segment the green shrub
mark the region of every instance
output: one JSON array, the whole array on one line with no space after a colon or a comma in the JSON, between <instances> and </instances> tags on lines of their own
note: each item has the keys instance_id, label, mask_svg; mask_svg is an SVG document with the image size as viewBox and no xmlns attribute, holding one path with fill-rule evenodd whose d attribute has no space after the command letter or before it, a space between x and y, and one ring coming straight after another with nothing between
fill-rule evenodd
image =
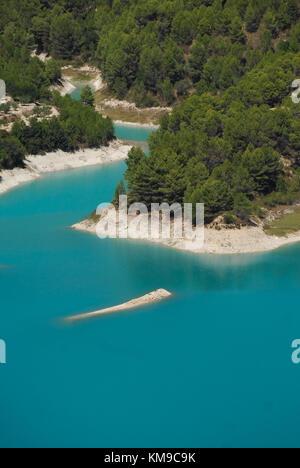
<instances>
[{"instance_id":1,"label":"green shrub","mask_svg":"<svg viewBox=\"0 0 300 468\"><path fill-rule=\"evenodd\" d=\"M228 225L231 225L236 223L236 219L232 214L228 213L226 215L225 213L224 219L224 223Z\"/></svg>"}]
</instances>

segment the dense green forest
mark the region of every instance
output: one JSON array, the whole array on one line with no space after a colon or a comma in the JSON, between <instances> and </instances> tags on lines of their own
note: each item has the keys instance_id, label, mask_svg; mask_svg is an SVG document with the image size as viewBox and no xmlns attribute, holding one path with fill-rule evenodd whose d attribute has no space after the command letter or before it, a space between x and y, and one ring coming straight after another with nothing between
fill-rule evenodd
<instances>
[{"instance_id":1,"label":"dense green forest","mask_svg":"<svg viewBox=\"0 0 300 468\"><path fill-rule=\"evenodd\" d=\"M176 105L172 113L162 118L160 130L150 138L150 159L139 149L131 150L126 177L128 194L131 201L206 202L206 220L213 219L217 214L230 211L243 220L255 212L259 213L261 206L292 202L299 196L300 136L299 105L291 102L291 84L300 74L300 5L298 0L50 0L0 1L0 75L7 82L8 92L16 99L52 103L60 100L49 91L49 86L59 80L63 63L76 59L98 64L111 91L119 98L127 97L143 107L158 104ZM81 103L75 104L68 98L55 103L61 108L61 117L42 122L32 120L29 127L16 123L10 135L1 135L0 151L15 155L58 147L70 150L80 144L96 144L111 138L113 125L100 117L103 134L97 133L97 125L83 125L86 121L99 123L87 93ZM30 53L35 49L50 54L52 59L44 64Z\"/></svg>"},{"instance_id":2,"label":"dense green forest","mask_svg":"<svg viewBox=\"0 0 300 468\"><path fill-rule=\"evenodd\" d=\"M92 104L86 104L84 100L86 93L83 93L82 101L75 101L70 96L62 97L56 92L53 96L53 102L60 112L59 117L53 117L49 119L38 120L37 118L31 118L28 126L22 121L16 121L13 126L11 132L0 131L0 168L10 169L16 166L21 166L26 154L38 154L53 151L60 149L64 151L72 152L80 147L98 147L101 145L106 145L114 136L114 128L111 119L102 117L94 108Z\"/></svg>"},{"instance_id":3,"label":"dense green forest","mask_svg":"<svg viewBox=\"0 0 300 468\"><path fill-rule=\"evenodd\" d=\"M285 50L290 46L293 51L297 50L300 30L296 23L299 16L299 0L147 0L116 0L112 2L103 0L98 2L101 6L95 16L95 24L100 36L96 54L105 78L111 88L120 98L129 94L138 104L152 105L158 102L170 104L187 95L196 89L198 93L209 91L214 93L221 92L238 83L244 74L254 69L261 60L276 49ZM285 41L287 36L290 40L289 45Z\"/></svg>"},{"instance_id":4,"label":"dense green forest","mask_svg":"<svg viewBox=\"0 0 300 468\"><path fill-rule=\"evenodd\" d=\"M185 2L191 5L202 4L198 9L193 10L193 17L197 18L197 11L202 11L195 36L186 38L185 45L193 43L185 70L195 85L192 95L162 119L159 131L150 137L150 155L149 159L140 149L132 149L127 162L128 168L125 176L130 204L136 201L143 202L150 208L151 203L165 201L169 203L204 202L206 221L211 222L217 215L227 213L226 218L228 222L248 221L252 214L263 216L262 208L291 203L300 198L300 107L291 100L291 84L300 74L300 42L299 1L238 1L221 2ZM170 36L174 38L174 28Z\"/></svg>"},{"instance_id":5,"label":"dense green forest","mask_svg":"<svg viewBox=\"0 0 300 468\"><path fill-rule=\"evenodd\" d=\"M56 93L51 92L50 86L58 83L61 77L61 68L62 60L71 59L77 54L82 54L84 58L90 58L95 52L97 40L92 38L94 46L93 52L88 52L90 36L93 37L93 31L88 18L91 6L95 12L95 2L79 1L0 0L0 78L5 80L8 94L17 102L28 103L36 102L55 106L60 112L60 116L42 120L33 117L27 126L23 121L17 121L10 132L0 130L0 168L11 168L21 164L26 154L34 154L59 149L70 151L86 146L92 147L106 144L114 135L113 125L110 119L105 119L94 109L93 100L85 89L82 101L76 102L68 97L62 98ZM35 50L51 54L54 57L44 63L31 53ZM85 57L85 46L87 49Z\"/></svg>"},{"instance_id":6,"label":"dense green forest","mask_svg":"<svg viewBox=\"0 0 300 468\"><path fill-rule=\"evenodd\" d=\"M205 203L206 220L210 221L219 214L232 210L241 220L248 220L250 215L255 213L255 200L261 200L263 206L272 206L292 203L300 194L300 174L297 170L300 164L300 106L296 105L288 98L284 107L273 110L267 105L248 106L237 100L227 100L227 96L219 97L206 94L188 98L185 103L175 109L171 116L166 115L162 120L160 130L150 137L150 155L148 159L139 147L132 150L127 161L128 168L126 174L129 202L144 202L150 209L151 203L180 202ZM284 167L282 155L288 163L288 167Z\"/></svg>"},{"instance_id":7,"label":"dense green forest","mask_svg":"<svg viewBox=\"0 0 300 468\"><path fill-rule=\"evenodd\" d=\"M180 100L195 90L199 93L209 91L214 93L221 92L238 83L244 75L252 70L267 56L277 50L286 51L290 48L294 53L298 50L300 31L297 21L299 17L299 0L93 0L1 0L0 5L0 74L7 83L10 94L25 99L47 99L49 95L48 86L60 77L60 63L77 58L98 64L112 92L121 98L128 96L140 105L171 104ZM53 59L45 65L29 55L34 49L50 54Z\"/></svg>"}]
</instances>

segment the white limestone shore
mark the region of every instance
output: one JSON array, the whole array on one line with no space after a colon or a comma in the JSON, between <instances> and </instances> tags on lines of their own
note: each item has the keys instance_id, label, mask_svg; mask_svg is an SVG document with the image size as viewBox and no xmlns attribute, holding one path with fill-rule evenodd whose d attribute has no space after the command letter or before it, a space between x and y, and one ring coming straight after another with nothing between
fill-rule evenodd
<instances>
[{"instance_id":1,"label":"white limestone shore","mask_svg":"<svg viewBox=\"0 0 300 468\"><path fill-rule=\"evenodd\" d=\"M159 106L143 108L139 108L135 103L124 100L114 99L116 98L109 98L111 99L106 99L102 102L102 106L104 106L115 109L119 108L123 108L129 110L144 111L142 110L162 111L169 112L173 111L171 107L163 107Z\"/></svg>"},{"instance_id":2,"label":"white limestone shore","mask_svg":"<svg viewBox=\"0 0 300 468\"><path fill-rule=\"evenodd\" d=\"M98 316L125 311L145 306L152 303L159 302L172 296L170 292L164 289L159 289L139 298L129 301L120 305L100 310L93 312L82 314L70 317L64 319L65 322L74 322L91 318L94 318Z\"/></svg>"},{"instance_id":3,"label":"white limestone shore","mask_svg":"<svg viewBox=\"0 0 300 468\"><path fill-rule=\"evenodd\" d=\"M67 153L59 150L55 152L44 154L46 155L29 156L25 159L25 168L15 168L11 170L4 170L0 171L0 195L19 185L37 179L43 175L48 173L78 168L97 165L102 165L127 159L128 153L132 147L123 143L116 139L106 147L102 147L98 149L88 149L77 151L73 153Z\"/></svg>"},{"instance_id":4,"label":"white limestone shore","mask_svg":"<svg viewBox=\"0 0 300 468\"><path fill-rule=\"evenodd\" d=\"M71 66L67 66L62 68L63 72L63 76L60 81L60 84L52 87L52 90L58 90L62 96L64 96L73 92L78 84L85 84L91 87L95 93L96 92L99 91L106 87L106 83L102 80L102 75L99 69L86 65L79 68L75 68ZM68 70L77 71L81 73L86 73L87 77L86 81L77 81L73 77L68 75ZM89 78L88 73L95 75L93 78Z\"/></svg>"},{"instance_id":5,"label":"white limestone shore","mask_svg":"<svg viewBox=\"0 0 300 468\"><path fill-rule=\"evenodd\" d=\"M197 254L219 254L223 255L230 254L241 254L260 253L275 250L284 246L295 243L300 242L300 232L282 237L270 236L265 233L262 225L257 227L241 227L241 229L222 229L218 230L213 227L204 227L204 245L197 240L173 239L153 239L142 230L138 237L132 237L127 231L128 239L147 241L158 244L163 246ZM80 231L96 234L96 222L91 219L87 219L72 226L71 228ZM114 238L115 236L108 234L108 237Z\"/></svg>"},{"instance_id":6,"label":"white limestone shore","mask_svg":"<svg viewBox=\"0 0 300 468\"><path fill-rule=\"evenodd\" d=\"M159 125L157 125L149 123L145 124L129 122L119 120L115 120L114 123L119 126L129 127L136 128L142 128L154 130L158 130L159 129Z\"/></svg>"},{"instance_id":7,"label":"white limestone shore","mask_svg":"<svg viewBox=\"0 0 300 468\"><path fill-rule=\"evenodd\" d=\"M54 85L50 87L51 91L58 91L61 95L62 96L66 96L67 94L71 94L74 90L75 92L76 87L71 81L71 80L64 78L63 77L60 81L60 84L56 85Z\"/></svg>"}]
</instances>

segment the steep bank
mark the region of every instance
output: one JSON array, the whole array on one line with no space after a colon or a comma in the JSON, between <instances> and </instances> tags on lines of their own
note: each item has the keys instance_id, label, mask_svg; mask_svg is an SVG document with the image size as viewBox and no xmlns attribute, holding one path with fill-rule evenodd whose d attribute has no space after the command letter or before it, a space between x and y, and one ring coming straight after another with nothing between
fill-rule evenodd
<instances>
[{"instance_id":1,"label":"steep bank","mask_svg":"<svg viewBox=\"0 0 300 468\"><path fill-rule=\"evenodd\" d=\"M126 101L120 101L111 97L107 89L103 89L95 94L96 100L96 109L102 114L109 117L118 124L129 125L145 126L154 128L158 128L158 125L163 115L171 112L171 108L157 107L151 107L139 108L133 103Z\"/></svg>"},{"instance_id":2,"label":"steep bank","mask_svg":"<svg viewBox=\"0 0 300 468\"><path fill-rule=\"evenodd\" d=\"M109 117L116 122L117 125L136 126L142 126L156 129L161 118L166 112L171 113L172 107L153 107L139 108L135 103L124 100L116 99L109 90L106 83L103 79L101 72L98 68L89 65L85 65L79 68L70 65L62 68L62 78L60 84L52 87L52 90L57 90L62 95L70 94L74 92L78 86L90 86L95 93L96 109L102 114Z\"/></svg>"},{"instance_id":3,"label":"steep bank","mask_svg":"<svg viewBox=\"0 0 300 468\"><path fill-rule=\"evenodd\" d=\"M95 93L101 90L106 86L102 79L101 72L97 68L86 65L79 68L77 68L70 66L66 66L62 68L62 77L59 84L51 87L51 90L55 90L59 92L62 96L69 94L76 90L77 85L88 85L92 88Z\"/></svg>"},{"instance_id":4,"label":"steep bank","mask_svg":"<svg viewBox=\"0 0 300 468\"><path fill-rule=\"evenodd\" d=\"M61 151L54 152L36 156L28 156L25 161L25 168L15 168L11 170L4 170L0 171L0 194L4 193L20 184L32 181L47 173L95 165L100 165L125 160L131 147L118 140L112 142L109 146L96 149L87 149L78 151L74 153L68 153Z\"/></svg>"}]
</instances>

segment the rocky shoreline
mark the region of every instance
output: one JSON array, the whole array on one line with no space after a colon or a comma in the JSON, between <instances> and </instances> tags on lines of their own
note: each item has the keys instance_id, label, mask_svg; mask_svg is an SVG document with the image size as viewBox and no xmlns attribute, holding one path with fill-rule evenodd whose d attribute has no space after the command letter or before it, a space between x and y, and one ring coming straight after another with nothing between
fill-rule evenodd
<instances>
[{"instance_id":1,"label":"rocky shoreline","mask_svg":"<svg viewBox=\"0 0 300 468\"><path fill-rule=\"evenodd\" d=\"M237 229L227 229L223 228L218 230L213 227L204 227L204 245L197 240L173 239L153 239L141 232L139 237L132 237L128 234L129 239L137 240L159 244L159 245L197 254L217 254L221 255L232 254L245 254L260 253L274 250L287 245L300 242L300 232L282 237L270 236L265 233L262 225L256 227L248 226ZM96 227L97 223L92 219L87 219L72 226L71 228L80 231L96 234ZM113 238L113 236L107 236Z\"/></svg>"},{"instance_id":2,"label":"rocky shoreline","mask_svg":"<svg viewBox=\"0 0 300 468\"><path fill-rule=\"evenodd\" d=\"M24 183L32 181L48 173L96 165L101 165L119 161L126 159L131 147L116 139L106 147L102 147L98 149L90 149L80 150L73 153L68 153L61 151L52 152L44 155L29 156L25 159L25 168L15 168L11 170L4 170L0 171L0 195Z\"/></svg>"}]
</instances>

